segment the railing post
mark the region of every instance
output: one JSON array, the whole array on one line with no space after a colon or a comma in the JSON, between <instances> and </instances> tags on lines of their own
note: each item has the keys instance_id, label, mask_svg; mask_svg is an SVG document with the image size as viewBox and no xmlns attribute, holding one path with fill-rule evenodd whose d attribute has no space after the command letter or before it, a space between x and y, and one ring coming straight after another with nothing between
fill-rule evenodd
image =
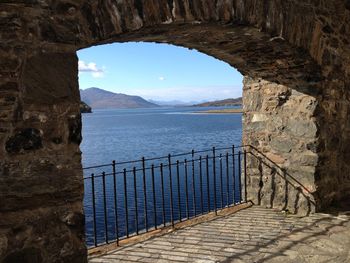
<instances>
[{"instance_id":1,"label":"railing post","mask_svg":"<svg viewBox=\"0 0 350 263\"><path fill-rule=\"evenodd\" d=\"M216 153L215 148L214 146L212 150L213 152L213 172L214 188L214 207L215 213L217 216L217 195L216 174Z\"/></svg>"},{"instance_id":2,"label":"railing post","mask_svg":"<svg viewBox=\"0 0 350 263\"><path fill-rule=\"evenodd\" d=\"M203 180L202 176L203 178L202 165L202 156L200 156L199 159L199 172L200 182L200 186L201 200L200 198L201 204L201 213L203 216L204 211L203 204Z\"/></svg>"},{"instance_id":3,"label":"railing post","mask_svg":"<svg viewBox=\"0 0 350 263\"><path fill-rule=\"evenodd\" d=\"M173 190L172 177L171 160L171 156L169 153L168 158L169 173L169 177L170 193L170 198L171 214L171 219L172 227L174 227L175 226L174 221L174 216L173 199Z\"/></svg>"},{"instance_id":4,"label":"railing post","mask_svg":"<svg viewBox=\"0 0 350 263\"><path fill-rule=\"evenodd\" d=\"M127 190L127 172L125 168L124 168L123 172L124 182L124 196L125 212L125 223L126 233L127 239L129 236L129 222L128 211L128 207Z\"/></svg>"},{"instance_id":5,"label":"railing post","mask_svg":"<svg viewBox=\"0 0 350 263\"><path fill-rule=\"evenodd\" d=\"M134 197L135 201L134 199L135 211L135 218L136 232L137 236L139 233L139 227L138 214L138 210L137 193L137 189L136 172L136 167L133 167L133 171L134 187Z\"/></svg>"},{"instance_id":6,"label":"railing post","mask_svg":"<svg viewBox=\"0 0 350 263\"><path fill-rule=\"evenodd\" d=\"M94 178L95 176L92 172L91 177L92 195L92 204L93 216L93 220L94 238L94 245L96 248L98 244L97 237L96 220L96 210L95 193L95 182Z\"/></svg>"},{"instance_id":7,"label":"railing post","mask_svg":"<svg viewBox=\"0 0 350 263\"><path fill-rule=\"evenodd\" d=\"M145 223L145 227L147 233L148 231L148 215L147 198L147 194L146 177L145 159L145 157L142 157L142 162L143 180L143 184L144 202L144 209Z\"/></svg>"},{"instance_id":8,"label":"railing post","mask_svg":"<svg viewBox=\"0 0 350 263\"><path fill-rule=\"evenodd\" d=\"M223 209L224 202L223 191L223 167L222 160L222 156L221 152L219 156L220 170L220 185L221 201L221 209Z\"/></svg>"},{"instance_id":9,"label":"railing post","mask_svg":"<svg viewBox=\"0 0 350 263\"><path fill-rule=\"evenodd\" d=\"M233 204L236 204L235 193L236 195L236 183L235 168L236 170L235 161L235 147L236 146L232 145L232 172L233 182L232 187L233 191L232 189L233 200Z\"/></svg>"},{"instance_id":10,"label":"railing post","mask_svg":"<svg viewBox=\"0 0 350 263\"><path fill-rule=\"evenodd\" d=\"M165 204L164 189L164 176L163 167L163 163L160 164L161 181L161 185L162 201L162 208L163 224L164 228L166 225L165 208Z\"/></svg>"},{"instance_id":11,"label":"railing post","mask_svg":"<svg viewBox=\"0 0 350 263\"><path fill-rule=\"evenodd\" d=\"M153 202L154 218L154 226L157 231L157 209L156 202L155 185L155 181L154 176L155 178L154 164L152 164L151 168L152 184L153 198Z\"/></svg>"},{"instance_id":12,"label":"railing post","mask_svg":"<svg viewBox=\"0 0 350 263\"><path fill-rule=\"evenodd\" d=\"M186 211L187 219L191 218L190 217L189 212L189 199L188 195L189 197L188 190L188 174L187 163L187 159L184 160L185 177L185 188L186 204Z\"/></svg>"},{"instance_id":13,"label":"railing post","mask_svg":"<svg viewBox=\"0 0 350 263\"><path fill-rule=\"evenodd\" d=\"M117 193L116 184L117 186L116 175L116 163L114 159L112 163L113 171L113 180L114 198L114 202L115 220L115 225L116 237L117 245L119 245L119 233L118 216L118 208Z\"/></svg>"},{"instance_id":14,"label":"railing post","mask_svg":"<svg viewBox=\"0 0 350 263\"><path fill-rule=\"evenodd\" d=\"M226 199L227 207L231 206L229 204L229 155L227 151L226 153L226 159L225 157L226 163Z\"/></svg>"},{"instance_id":15,"label":"railing post","mask_svg":"<svg viewBox=\"0 0 350 263\"><path fill-rule=\"evenodd\" d=\"M242 177L241 164L241 154L242 154L240 150L238 153L238 180L239 192L240 204L242 201L242 182L241 175Z\"/></svg>"},{"instance_id":16,"label":"railing post","mask_svg":"<svg viewBox=\"0 0 350 263\"><path fill-rule=\"evenodd\" d=\"M107 217L108 217L107 213L108 213L107 209L106 192L105 172L102 173L103 187L103 202L104 214L104 218L105 236L105 241L108 245L109 240L108 235L108 221Z\"/></svg>"},{"instance_id":17,"label":"railing post","mask_svg":"<svg viewBox=\"0 0 350 263\"><path fill-rule=\"evenodd\" d=\"M179 216L179 220L181 223L182 219L182 215L180 193L180 179L179 172L180 174L179 169L179 160L177 160L176 163L176 168L177 182L177 186L178 202Z\"/></svg>"},{"instance_id":18,"label":"railing post","mask_svg":"<svg viewBox=\"0 0 350 263\"><path fill-rule=\"evenodd\" d=\"M210 205L210 192L209 177L209 157L210 156L206 155L206 172L207 188L207 194L208 210L208 214L211 210Z\"/></svg>"},{"instance_id":19,"label":"railing post","mask_svg":"<svg viewBox=\"0 0 350 263\"><path fill-rule=\"evenodd\" d=\"M194 214L195 217L197 213L196 200L196 196L195 179L195 175L194 160L194 156L195 152L192 148L192 162L191 160L192 166L192 184L193 198Z\"/></svg>"}]
</instances>

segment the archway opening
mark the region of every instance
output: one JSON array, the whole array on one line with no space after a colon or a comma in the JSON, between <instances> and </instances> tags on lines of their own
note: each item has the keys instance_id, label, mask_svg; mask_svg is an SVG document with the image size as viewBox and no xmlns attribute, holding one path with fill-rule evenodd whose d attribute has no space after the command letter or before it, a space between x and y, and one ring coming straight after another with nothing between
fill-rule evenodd
<instances>
[{"instance_id":1,"label":"archway opening","mask_svg":"<svg viewBox=\"0 0 350 263\"><path fill-rule=\"evenodd\" d=\"M245 102L244 127L250 128L245 131L243 141L264 155L259 159L248 159L248 199L265 206L286 209L295 212L311 212L317 184L324 177L316 177L322 138L317 136L323 113L317 115L321 79L318 66L301 50L295 48L281 38L272 38L252 27L213 24L169 25L165 24L158 27L149 27L128 33L90 40L80 46L85 47L95 44L134 41L151 41L169 43L194 48L228 63L236 68L246 76L244 84ZM76 47L65 46L62 50L46 50L35 53L27 59L20 79L26 84L20 107L24 120L6 143L7 156L26 156L34 151L36 154L24 161L19 162L16 171L30 176L34 182L41 180L49 186L40 188L28 187L15 199L25 207L31 205L25 194L37 196L38 200L45 200L50 207L49 212L55 214L59 205L63 215L55 221L68 235L74 231L77 237L81 239L78 250L83 254L85 250L83 243L83 223L79 219L83 214L83 184L81 167L80 142L81 117L79 113L78 62L76 55ZM71 229L71 218L76 219L76 230ZM270 160L268 166L258 160ZM32 139L41 143L31 145ZM55 228L57 232L63 230Z\"/></svg>"},{"instance_id":2,"label":"archway opening","mask_svg":"<svg viewBox=\"0 0 350 263\"><path fill-rule=\"evenodd\" d=\"M163 154L181 152L185 150L206 148L210 145L224 146L228 144L241 144L241 131L234 133L234 127L230 127L231 135L220 122L206 127L200 120L205 118L214 119L225 118L224 114L217 115L201 112L209 109L240 108L241 104L243 75L227 64L197 51L165 44L145 43L125 43L99 46L79 51L78 55L80 68L79 83L81 91L81 99L91 106L94 114L83 114L83 124L98 115L100 119L108 118L111 112L116 115L125 113L125 119L113 121L109 119L110 128L102 127L98 121L83 129L83 141L81 147L83 155L83 166L90 166L103 163L112 156L121 160L128 160L149 153ZM153 119L152 111L158 112L165 117L160 123L151 123L148 119ZM174 122L171 117L176 113L191 117L189 120L184 119ZM188 134L180 127L192 124L197 133ZM102 137L93 132L99 128L104 132ZM140 119L134 118L128 113L133 113L141 115ZM138 147L138 151L131 149L133 141ZM144 131L146 125L154 129L149 132ZM160 145L169 146L162 153ZM144 132L143 138L138 138L136 134ZM230 101L220 101L226 99L238 99ZM207 142L205 136L213 138ZM242 130L241 123L236 130ZM131 123L126 127L126 119ZM178 146L181 140L184 145ZM235 115L227 115L226 119ZM238 123L237 120L227 122ZM160 137L161 132L166 136ZM218 136L214 136L216 130ZM141 124L145 126L136 127Z\"/></svg>"},{"instance_id":3,"label":"archway opening","mask_svg":"<svg viewBox=\"0 0 350 263\"><path fill-rule=\"evenodd\" d=\"M85 183L85 209L87 244L91 246L123 239L139 231L149 230L159 227L161 221L165 225L210 212L215 206L223 208L236 203L239 198L239 188L233 192L237 179L231 179L233 169L238 171L238 156L232 155L232 145L239 147L242 143L242 94L243 76L228 64L197 51L165 44L145 43L125 43L94 47L79 52L79 76L81 99L92 107L92 114L83 114L83 140L81 145L83 168L94 167L90 169L84 169ZM205 169L205 154L198 154L205 149L210 156L213 146L217 149L217 179L212 178L213 163L208 163L208 184L199 173L201 169ZM157 158L169 155L182 155L172 161L173 182L169 188L168 162ZM157 159L153 162L148 161L143 164L145 169L141 170L136 164L135 182L133 182L133 165L127 161L134 160L142 160L143 156L146 160ZM151 168L154 164L154 188L152 187ZM188 172L183 169L185 160L188 161ZM203 158L203 167L198 167L199 158ZM174 191L173 201L170 201L169 191ZM202 204L207 195L209 199L209 205ZM123 168L127 168L126 181L123 177ZM158 166L163 162L165 171L161 171ZM213 183L216 179L220 180L214 188ZM214 201L214 189L218 196ZM152 197L154 189L157 193ZM176 165L177 159L181 165ZM164 196L160 193L165 190ZM229 151L230 155L224 156Z\"/></svg>"}]
</instances>

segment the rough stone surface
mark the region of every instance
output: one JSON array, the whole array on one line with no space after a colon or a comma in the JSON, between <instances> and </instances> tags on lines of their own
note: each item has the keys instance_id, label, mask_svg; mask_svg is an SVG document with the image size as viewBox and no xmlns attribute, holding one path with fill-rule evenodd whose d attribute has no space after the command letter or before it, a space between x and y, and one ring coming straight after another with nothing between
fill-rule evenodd
<instances>
[{"instance_id":1,"label":"rough stone surface","mask_svg":"<svg viewBox=\"0 0 350 263\"><path fill-rule=\"evenodd\" d=\"M79 144L81 140L76 50L98 44L131 41L163 42L193 48L227 62L246 76L245 95L245 140L280 166L268 168L251 158L247 161L251 164L250 188L255 202L259 196L261 204L283 208L288 200L286 208L293 212L306 212L325 209L342 199L348 202L350 183L350 144L348 115L350 111L350 18L349 1L255 0L172 0L30 0L4 0L0 4L0 261L22 258L47 262L84 262L85 258L83 219L73 226L62 220L70 213L82 218L82 196L83 191ZM296 177L298 183L286 183L291 177ZM28 251L33 251L34 259L28 256Z\"/></svg>"},{"instance_id":2,"label":"rough stone surface","mask_svg":"<svg viewBox=\"0 0 350 263\"><path fill-rule=\"evenodd\" d=\"M230 262L234 263L247 262L266 262L271 263L275 262L296 263L329 262L341 263L350 261L349 247L350 243L350 216L342 215L335 216L324 214L314 214L308 217L298 217L285 214L272 209L266 209L255 206L232 215L220 218L180 230L136 244L127 246L100 256L90 258L89 262L202 262Z\"/></svg>"},{"instance_id":3,"label":"rough stone surface","mask_svg":"<svg viewBox=\"0 0 350 263\"><path fill-rule=\"evenodd\" d=\"M0 155L1 168L0 173L0 240L4 240L0 245L0 262L82 262L86 255L86 250L84 242L84 220L82 206L83 187L79 144L81 140L81 122L79 110L79 101L76 63L77 59L75 53L66 54L64 59L56 53L35 53L27 61L21 72L24 80L20 87L14 84L8 85L9 89L0 91L9 94L18 93L8 110L12 112L13 118L0 128L7 128L5 135L0 135L4 142ZM75 218L74 223L64 218Z\"/></svg>"},{"instance_id":4,"label":"rough stone surface","mask_svg":"<svg viewBox=\"0 0 350 263\"><path fill-rule=\"evenodd\" d=\"M254 79L246 77L244 81L244 127L243 140L245 145L250 145L247 150L249 152L247 160L248 164L248 196L254 203L268 207L283 209L293 213L301 213L308 214L315 211L317 205L313 194L317 191L315 181L315 171L319 155L308 146L318 142L318 129L315 114L317 100L312 96L295 91L284 85L260 79Z\"/></svg>"}]
</instances>

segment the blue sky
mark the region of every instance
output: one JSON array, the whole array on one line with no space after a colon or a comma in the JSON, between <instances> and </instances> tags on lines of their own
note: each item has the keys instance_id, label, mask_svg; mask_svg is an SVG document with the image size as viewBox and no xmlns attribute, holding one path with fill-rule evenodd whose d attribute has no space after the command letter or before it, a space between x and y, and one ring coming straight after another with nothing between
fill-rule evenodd
<instances>
[{"instance_id":1,"label":"blue sky","mask_svg":"<svg viewBox=\"0 0 350 263\"><path fill-rule=\"evenodd\" d=\"M91 87L98 87L112 92L143 96L146 99L165 101L178 100L186 102L193 101L204 101L239 97L242 93L242 75L228 64L197 51L166 44L142 43L120 43L93 47L78 51L79 63L79 82L81 90Z\"/></svg>"}]
</instances>

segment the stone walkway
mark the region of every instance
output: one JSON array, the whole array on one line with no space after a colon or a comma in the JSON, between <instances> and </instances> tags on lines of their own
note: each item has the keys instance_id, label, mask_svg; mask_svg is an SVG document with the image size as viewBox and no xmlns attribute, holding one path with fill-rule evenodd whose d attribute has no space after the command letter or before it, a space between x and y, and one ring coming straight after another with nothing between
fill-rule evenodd
<instances>
[{"instance_id":1,"label":"stone walkway","mask_svg":"<svg viewBox=\"0 0 350 263\"><path fill-rule=\"evenodd\" d=\"M229 216L217 218L213 220L150 239L146 241L120 248L105 255L90 259L89 263L100 262L150 262L154 263L169 262L273 262L290 263L313 262L317 263L326 262L350 262L350 214L335 216L323 214L316 214L309 217L300 218L293 216L287 216L280 212L255 206L241 211Z\"/></svg>"}]
</instances>

